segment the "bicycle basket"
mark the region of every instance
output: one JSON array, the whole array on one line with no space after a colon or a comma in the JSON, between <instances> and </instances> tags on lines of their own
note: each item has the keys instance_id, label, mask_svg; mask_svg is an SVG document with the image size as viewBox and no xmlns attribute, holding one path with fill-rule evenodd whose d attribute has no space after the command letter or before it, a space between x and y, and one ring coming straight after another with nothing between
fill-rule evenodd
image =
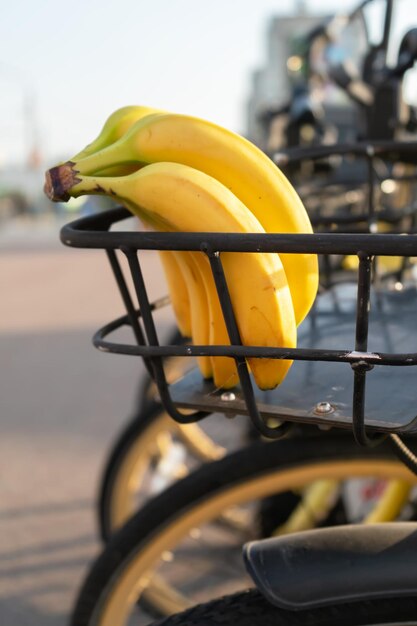
<instances>
[{"instance_id":1,"label":"bicycle basket","mask_svg":"<svg viewBox=\"0 0 417 626\"><path fill-rule=\"evenodd\" d=\"M316 234L246 234L131 232L110 230L113 225L131 217L131 213L123 207L74 221L61 230L61 240L66 245L83 248L100 248L106 251L126 309L125 315L105 325L94 335L94 344L103 351L142 357L157 386L162 403L172 418L182 423L196 421L213 412L249 415L262 434L272 437L282 436L288 425L299 422L328 427L352 428L358 442L366 446L387 433L417 434L415 370L417 351L409 351L417 337L417 293L414 283L414 266L409 260L417 256L417 236L414 232L417 205L414 197L415 167L417 160L417 143L373 143L294 150L276 156L277 162L295 172L294 181L304 193ZM222 263L222 252L316 253L321 260L322 286L315 305L299 329L298 347L292 349L245 346L241 343ZM230 345L168 345L160 343L158 329L158 309L167 304L168 298L150 303L141 264L141 254L147 250L201 251L208 255L230 339ZM217 389L195 369L174 383L168 383L163 360L171 355L188 359L197 356L225 356L235 359L241 383L231 391ZM292 368L283 383L273 391L262 392L253 384L246 358L293 359ZM329 159L332 172L320 177L309 178L309 163ZM134 337L132 344L108 339L121 326L131 326ZM375 261L380 258L402 258L397 268L382 271L383 266ZM126 256L133 285L130 289L119 259L120 254ZM382 223L385 233L377 232Z\"/></svg>"}]
</instances>

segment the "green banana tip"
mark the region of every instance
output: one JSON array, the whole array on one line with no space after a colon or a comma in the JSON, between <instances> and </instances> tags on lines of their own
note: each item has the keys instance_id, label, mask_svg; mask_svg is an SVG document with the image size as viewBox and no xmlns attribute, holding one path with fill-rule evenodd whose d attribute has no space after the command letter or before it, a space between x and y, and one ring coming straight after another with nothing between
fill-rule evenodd
<instances>
[{"instance_id":1,"label":"green banana tip","mask_svg":"<svg viewBox=\"0 0 417 626\"><path fill-rule=\"evenodd\" d=\"M69 192L73 186L82 181L77 177L78 171L74 169L75 162L69 161L65 163L54 167L46 171L45 178L44 191L47 197L54 202L68 201L71 196Z\"/></svg>"}]
</instances>

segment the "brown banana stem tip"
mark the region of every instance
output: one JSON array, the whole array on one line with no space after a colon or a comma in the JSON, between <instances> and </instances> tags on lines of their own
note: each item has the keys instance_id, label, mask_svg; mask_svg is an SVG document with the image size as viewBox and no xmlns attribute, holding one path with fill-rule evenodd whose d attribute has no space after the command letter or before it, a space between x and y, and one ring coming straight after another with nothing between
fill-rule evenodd
<instances>
[{"instance_id":1,"label":"brown banana stem tip","mask_svg":"<svg viewBox=\"0 0 417 626\"><path fill-rule=\"evenodd\" d=\"M81 179L77 177L78 171L74 169L74 162L69 161L61 165L52 168L46 171L45 178L44 192L50 200L56 202L63 201L65 202L69 200L71 196L68 192L74 185L81 181Z\"/></svg>"}]
</instances>

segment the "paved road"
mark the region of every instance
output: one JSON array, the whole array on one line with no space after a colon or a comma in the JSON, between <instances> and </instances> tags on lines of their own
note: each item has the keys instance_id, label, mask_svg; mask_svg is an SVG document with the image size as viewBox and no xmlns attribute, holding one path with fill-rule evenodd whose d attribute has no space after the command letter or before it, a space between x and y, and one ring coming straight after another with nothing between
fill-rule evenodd
<instances>
[{"instance_id":1,"label":"paved road","mask_svg":"<svg viewBox=\"0 0 417 626\"><path fill-rule=\"evenodd\" d=\"M91 346L91 336L97 327L124 312L103 252L66 249L58 243L58 225L52 222L47 227L32 223L4 228L0 233L0 357L1 363L0 390L0 625L11 626L62 626L67 623L74 596L89 563L99 548L96 537L95 500L98 478L112 439L132 411L137 383L143 370L139 359L101 354ZM154 297L164 292L161 270L155 253L146 253L145 269L150 279L150 289ZM165 316L162 323L165 329L169 321Z\"/></svg>"}]
</instances>

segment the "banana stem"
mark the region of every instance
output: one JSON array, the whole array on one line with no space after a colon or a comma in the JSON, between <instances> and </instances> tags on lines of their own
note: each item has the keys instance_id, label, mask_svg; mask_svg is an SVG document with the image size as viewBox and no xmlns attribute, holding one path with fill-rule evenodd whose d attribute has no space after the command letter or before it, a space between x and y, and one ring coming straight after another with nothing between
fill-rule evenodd
<instances>
[{"instance_id":1,"label":"banana stem","mask_svg":"<svg viewBox=\"0 0 417 626\"><path fill-rule=\"evenodd\" d=\"M112 177L97 177L79 176L80 172L76 168L74 162L67 162L52 168L46 172L44 190L47 196L53 201L67 201L72 197L77 197L82 195L91 194L95 195L106 194L117 199L117 195L112 189Z\"/></svg>"},{"instance_id":2,"label":"banana stem","mask_svg":"<svg viewBox=\"0 0 417 626\"><path fill-rule=\"evenodd\" d=\"M96 152L85 156L84 158L78 159L73 162L76 169L80 174L87 175L92 175L111 166L117 166L131 164L137 162L137 159L132 158L129 153L129 145L125 142L121 145L119 140L116 142Z\"/></svg>"},{"instance_id":3,"label":"banana stem","mask_svg":"<svg viewBox=\"0 0 417 626\"><path fill-rule=\"evenodd\" d=\"M87 193L106 193L113 195L106 179L106 190L102 189L104 185L99 182L103 177L97 177L97 191L93 188L95 183L92 182L94 176L110 167L115 171L122 166L134 165L134 171L145 164L126 158L126 152L118 158L118 150L113 147L118 145L113 143L113 145L78 161L68 161L52 168L46 172L44 190L49 199L53 201L68 201L70 197L74 197ZM82 182L82 187L76 189L72 189ZM108 175L104 177L109 180L112 178ZM88 187L92 184L92 188Z\"/></svg>"},{"instance_id":4,"label":"banana stem","mask_svg":"<svg viewBox=\"0 0 417 626\"><path fill-rule=\"evenodd\" d=\"M75 184L81 182L81 178L77 177L78 172L74 168L74 163L68 162L47 170L45 177L44 191L49 199L55 202L64 201L68 201L72 195L69 192Z\"/></svg>"}]
</instances>

